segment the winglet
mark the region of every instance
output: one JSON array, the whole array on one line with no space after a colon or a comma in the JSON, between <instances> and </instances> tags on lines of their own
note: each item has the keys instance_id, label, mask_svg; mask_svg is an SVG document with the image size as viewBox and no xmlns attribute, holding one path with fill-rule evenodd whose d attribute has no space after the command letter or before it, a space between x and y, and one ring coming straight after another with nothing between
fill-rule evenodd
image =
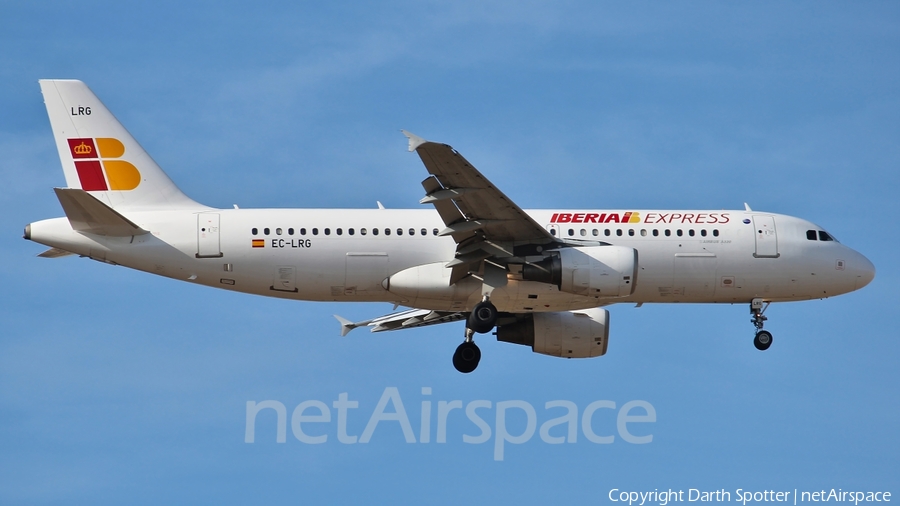
<instances>
[{"instance_id":1,"label":"winglet","mask_svg":"<svg viewBox=\"0 0 900 506\"><path fill-rule=\"evenodd\" d=\"M405 130L400 130L409 140L409 146L408 150L411 152L415 151L418 147L427 142L426 140L412 133Z\"/></svg>"},{"instance_id":2,"label":"winglet","mask_svg":"<svg viewBox=\"0 0 900 506\"><path fill-rule=\"evenodd\" d=\"M337 319L341 325L341 336L343 337L347 335L351 331L357 327L354 323L338 315L332 315Z\"/></svg>"},{"instance_id":3,"label":"winglet","mask_svg":"<svg viewBox=\"0 0 900 506\"><path fill-rule=\"evenodd\" d=\"M744 204L745 208L745 211L749 212L753 211L752 210L748 204L748 203L745 202Z\"/></svg>"}]
</instances>

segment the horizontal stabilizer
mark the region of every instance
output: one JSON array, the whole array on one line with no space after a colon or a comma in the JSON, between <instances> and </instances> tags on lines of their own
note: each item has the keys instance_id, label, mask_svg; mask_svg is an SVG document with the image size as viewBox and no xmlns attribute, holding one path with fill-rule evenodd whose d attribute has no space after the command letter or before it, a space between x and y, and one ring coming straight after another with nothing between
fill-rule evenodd
<instances>
[{"instance_id":1,"label":"horizontal stabilizer","mask_svg":"<svg viewBox=\"0 0 900 506\"><path fill-rule=\"evenodd\" d=\"M108 236L120 237L140 235L150 233L132 222L85 191L80 189L72 188L55 188L54 190L67 217L73 229L79 232Z\"/></svg>"},{"instance_id":2,"label":"horizontal stabilizer","mask_svg":"<svg viewBox=\"0 0 900 506\"><path fill-rule=\"evenodd\" d=\"M68 251L57 248L51 248L37 255L38 257L47 258L58 258L73 255L73 253Z\"/></svg>"}]
</instances>

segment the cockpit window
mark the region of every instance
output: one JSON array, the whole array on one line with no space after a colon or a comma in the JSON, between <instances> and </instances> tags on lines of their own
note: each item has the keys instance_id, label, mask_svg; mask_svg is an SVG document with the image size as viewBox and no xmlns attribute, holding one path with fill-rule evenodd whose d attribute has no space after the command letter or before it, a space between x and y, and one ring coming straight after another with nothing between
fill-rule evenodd
<instances>
[{"instance_id":1,"label":"cockpit window","mask_svg":"<svg viewBox=\"0 0 900 506\"><path fill-rule=\"evenodd\" d=\"M821 231L818 231L819 239L821 241L831 241L835 240L826 232L824 231L819 230Z\"/></svg>"},{"instance_id":2,"label":"cockpit window","mask_svg":"<svg viewBox=\"0 0 900 506\"><path fill-rule=\"evenodd\" d=\"M808 240L816 241L817 239L817 232L814 230L807 230L806 232L806 236Z\"/></svg>"}]
</instances>

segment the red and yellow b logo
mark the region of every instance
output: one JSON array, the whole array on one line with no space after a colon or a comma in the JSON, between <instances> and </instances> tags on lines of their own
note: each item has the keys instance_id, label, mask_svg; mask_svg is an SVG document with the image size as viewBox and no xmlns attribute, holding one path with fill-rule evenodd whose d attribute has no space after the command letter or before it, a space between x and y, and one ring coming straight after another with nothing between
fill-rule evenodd
<instances>
[{"instance_id":1,"label":"red and yellow b logo","mask_svg":"<svg viewBox=\"0 0 900 506\"><path fill-rule=\"evenodd\" d=\"M140 184L141 176L137 168L127 161L119 160L125 153L125 146L116 138L75 138L67 140L76 168L82 188L84 191L133 190Z\"/></svg>"}]
</instances>

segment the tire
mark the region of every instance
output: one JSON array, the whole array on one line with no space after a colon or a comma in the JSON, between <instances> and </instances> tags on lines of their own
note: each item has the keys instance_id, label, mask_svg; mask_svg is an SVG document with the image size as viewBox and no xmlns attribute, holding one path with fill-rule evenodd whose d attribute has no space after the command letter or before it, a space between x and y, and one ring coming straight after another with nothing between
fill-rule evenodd
<instances>
[{"instance_id":1,"label":"tire","mask_svg":"<svg viewBox=\"0 0 900 506\"><path fill-rule=\"evenodd\" d=\"M460 373L470 373L476 369L480 361L481 355L480 349L478 347L474 342L463 342L456 350L453 356L453 365Z\"/></svg>"},{"instance_id":2,"label":"tire","mask_svg":"<svg viewBox=\"0 0 900 506\"><path fill-rule=\"evenodd\" d=\"M771 346L773 339L773 335L769 332L764 330L760 330L756 335L754 339L754 345L758 350L763 351L767 350Z\"/></svg>"},{"instance_id":3,"label":"tire","mask_svg":"<svg viewBox=\"0 0 900 506\"><path fill-rule=\"evenodd\" d=\"M489 301L485 301L477 304L468 318L467 323L467 327L477 333L485 334L491 331L495 326L497 318L497 311L495 306Z\"/></svg>"}]
</instances>

